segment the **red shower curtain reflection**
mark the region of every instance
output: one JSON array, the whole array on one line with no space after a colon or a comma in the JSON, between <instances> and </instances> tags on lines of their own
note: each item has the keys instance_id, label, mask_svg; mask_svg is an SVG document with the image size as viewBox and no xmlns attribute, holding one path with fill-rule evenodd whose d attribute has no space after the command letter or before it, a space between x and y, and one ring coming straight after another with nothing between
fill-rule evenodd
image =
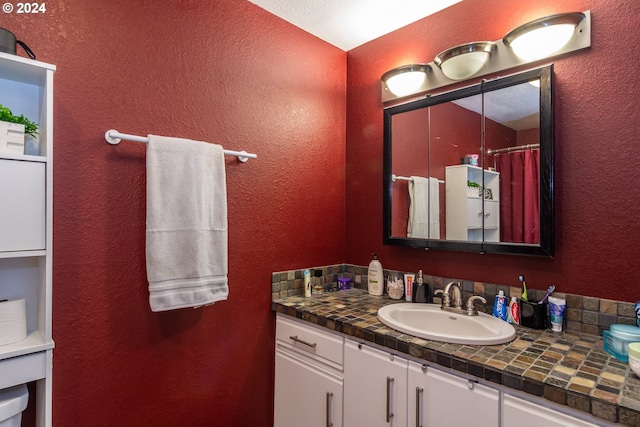
<instances>
[{"instance_id":1,"label":"red shower curtain reflection","mask_svg":"<svg viewBox=\"0 0 640 427\"><path fill-rule=\"evenodd\" d=\"M538 244L540 239L539 226L539 150L526 150L516 152L496 154L495 159L496 171L500 173L500 241L505 242Z\"/></svg>"}]
</instances>

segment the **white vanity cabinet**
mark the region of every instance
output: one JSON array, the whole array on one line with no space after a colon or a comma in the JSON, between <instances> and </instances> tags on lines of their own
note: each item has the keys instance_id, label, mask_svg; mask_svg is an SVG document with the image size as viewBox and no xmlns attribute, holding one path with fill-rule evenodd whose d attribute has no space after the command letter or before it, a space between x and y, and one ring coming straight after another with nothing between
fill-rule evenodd
<instances>
[{"instance_id":1,"label":"white vanity cabinet","mask_svg":"<svg viewBox=\"0 0 640 427\"><path fill-rule=\"evenodd\" d=\"M502 427L597 427L597 425L540 405L508 394L504 394L502 405Z\"/></svg>"},{"instance_id":2,"label":"white vanity cabinet","mask_svg":"<svg viewBox=\"0 0 640 427\"><path fill-rule=\"evenodd\" d=\"M274 427L452 427L463 426L486 427L591 427L612 425L567 407L558 406L557 410L547 401L535 396L515 397L516 392L501 385L486 385L463 373L451 372L436 366L427 366L409 357L405 358L354 340L337 333L327 332L278 313L276 323L275 385Z\"/></svg>"},{"instance_id":3,"label":"white vanity cabinet","mask_svg":"<svg viewBox=\"0 0 640 427\"><path fill-rule=\"evenodd\" d=\"M0 52L0 104L11 109L14 115L22 115L39 124L38 135L39 147L37 155L26 155L18 153L0 153L0 300L25 300L27 335L25 339L0 346L0 389L29 382L36 381L36 421L38 426L51 426L52 376L52 353L54 345L52 338L51 292L52 288L52 235L53 173L52 168L53 150L53 76L56 66Z\"/></svg>"},{"instance_id":4,"label":"white vanity cabinet","mask_svg":"<svg viewBox=\"0 0 640 427\"><path fill-rule=\"evenodd\" d=\"M278 427L341 427L343 416L343 376L342 372L343 362L343 338L339 336L293 321L278 314L276 325L275 384L274 411L274 425Z\"/></svg>"},{"instance_id":5,"label":"white vanity cabinet","mask_svg":"<svg viewBox=\"0 0 640 427\"><path fill-rule=\"evenodd\" d=\"M408 386L408 427L427 427L454 426L495 427L499 425L500 400L500 394L498 390L485 386L470 378L466 378L450 374L436 368L409 361Z\"/></svg>"},{"instance_id":6,"label":"white vanity cabinet","mask_svg":"<svg viewBox=\"0 0 640 427\"><path fill-rule=\"evenodd\" d=\"M445 167L446 235L446 240L499 242L500 237L499 202L500 198L499 185L499 173L469 165L455 165ZM491 194L468 193L467 181L476 182ZM484 239L483 236L483 224L484 226Z\"/></svg>"},{"instance_id":7,"label":"white vanity cabinet","mask_svg":"<svg viewBox=\"0 0 640 427\"><path fill-rule=\"evenodd\" d=\"M345 363L344 368L344 427L359 427L363 426L372 427L380 426L389 427L407 427L407 374L408 360L361 344L351 340L346 340L344 354Z\"/></svg>"}]
</instances>

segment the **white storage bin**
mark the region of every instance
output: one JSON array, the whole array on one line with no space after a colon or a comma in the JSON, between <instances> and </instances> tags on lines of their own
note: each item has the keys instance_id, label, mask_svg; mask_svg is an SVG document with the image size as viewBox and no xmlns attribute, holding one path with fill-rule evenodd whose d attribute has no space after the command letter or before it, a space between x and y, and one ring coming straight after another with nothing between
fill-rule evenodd
<instances>
[{"instance_id":1,"label":"white storage bin","mask_svg":"<svg viewBox=\"0 0 640 427\"><path fill-rule=\"evenodd\" d=\"M21 423L21 417L22 413L27 406L28 400L28 391L26 385L21 385L2 390L0 390L0 427L20 427Z\"/></svg>"},{"instance_id":2,"label":"white storage bin","mask_svg":"<svg viewBox=\"0 0 640 427\"><path fill-rule=\"evenodd\" d=\"M22 161L0 158L0 252L15 251L40 250L45 249L46 217L46 163L31 161Z\"/></svg>"}]
</instances>

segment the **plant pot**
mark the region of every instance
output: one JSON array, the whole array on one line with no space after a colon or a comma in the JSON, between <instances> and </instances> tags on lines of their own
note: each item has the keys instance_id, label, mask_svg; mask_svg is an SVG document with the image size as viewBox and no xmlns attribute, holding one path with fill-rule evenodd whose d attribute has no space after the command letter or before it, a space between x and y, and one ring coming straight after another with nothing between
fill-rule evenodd
<instances>
[{"instance_id":1,"label":"plant pot","mask_svg":"<svg viewBox=\"0 0 640 427\"><path fill-rule=\"evenodd\" d=\"M25 125L0 121L0 153L24 154L25 136Z\"/></svg>"},{"instance_id":2,"label":"plant pot","mask_svg":"<svg viewBox=\"0 0 640 427\"><path fill-rule=\"evenodd\" d=\"M467 197L479 197L479 193L480 189L477 187L467 187Z\"/></svg>"}]
</instances>

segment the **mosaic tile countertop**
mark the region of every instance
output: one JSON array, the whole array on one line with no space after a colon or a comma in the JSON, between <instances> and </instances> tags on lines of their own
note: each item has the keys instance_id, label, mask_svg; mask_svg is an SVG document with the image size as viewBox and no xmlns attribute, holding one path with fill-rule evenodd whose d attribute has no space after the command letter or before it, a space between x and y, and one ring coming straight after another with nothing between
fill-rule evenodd
<instances>
[{"instance_id":1,"label":"mosaic tile countertop","mask_svg":"<svg viewBox=\"0 0 640 427\"><path fill-rule=\"evenodd\" d=\"M517 337L508 344L488 346L476 346L457 344L450 344L422 339L390 329L378 320L377 311L381 306L405 301L394 301L385 296L372 296L359 288L309 297L295 296L277 299L272 302L273 311L298 318L362 340L372 342L399 352L484 379L488 381L544 398L593 415L598 418L628 426L640 426L640 379L629 369L628 364L617 360L604 351L602 337L581 333L569 332L555 333L550 330L541 331L517 326Z\"/></svg>"}]
</instances>

